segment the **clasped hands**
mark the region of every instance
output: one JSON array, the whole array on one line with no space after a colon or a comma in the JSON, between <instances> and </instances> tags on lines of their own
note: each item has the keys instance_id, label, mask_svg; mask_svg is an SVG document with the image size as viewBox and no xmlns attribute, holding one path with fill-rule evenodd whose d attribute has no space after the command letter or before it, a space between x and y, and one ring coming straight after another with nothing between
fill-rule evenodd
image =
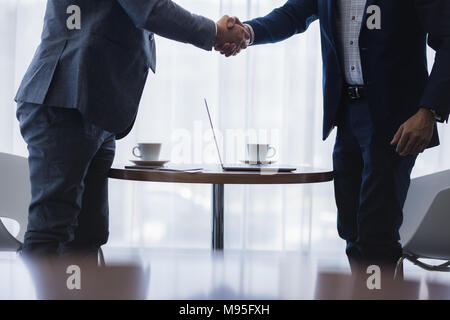
<instances>
[{"instance_id":1,"label":"clasped hands","mask_svg":"<svg viewBox=\"0 0 450 320\"><path fill-rule=\"evenodd\" d=\"M217 32L216 39L214 45L214 49L227 57L237 55L242 49L246 49L250 42L251 36L249 28L241 23L239 19L235 17L230 17L226 15L217 22Z\"/></svg>"}]
</instances>

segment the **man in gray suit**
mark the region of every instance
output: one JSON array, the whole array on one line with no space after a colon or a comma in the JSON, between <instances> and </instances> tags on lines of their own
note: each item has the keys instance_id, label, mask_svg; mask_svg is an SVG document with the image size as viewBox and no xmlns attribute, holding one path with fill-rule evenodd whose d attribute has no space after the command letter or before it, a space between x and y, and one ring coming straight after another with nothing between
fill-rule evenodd
<instances>
[{"instance_id":1,"label":"man in gray suit","mask_svg":"<svg viewBox=\"0 0 450 320\"><path fill-rule=\"evenodd\" d=\"M176 41L192 44L204 50L211 50L213 45L228 42L240 45L249 39L249 35L240 25L228 31L227 24L229 19L226 15L216 24L212 20L190 13L170 0L48 0L42 40L18 91L16 98L18 105L17 115L23 137L28 145L32 200L30 205L28 226L22 251L24 255L35 256L45 255L58 256L75 253L96 255L99 247L108 241L108 200L107 175L113 161L115 150L115 140L123 137L132 129L149 69L155 71L156 63L154 33Z\"/></svg>"}]
</instances>

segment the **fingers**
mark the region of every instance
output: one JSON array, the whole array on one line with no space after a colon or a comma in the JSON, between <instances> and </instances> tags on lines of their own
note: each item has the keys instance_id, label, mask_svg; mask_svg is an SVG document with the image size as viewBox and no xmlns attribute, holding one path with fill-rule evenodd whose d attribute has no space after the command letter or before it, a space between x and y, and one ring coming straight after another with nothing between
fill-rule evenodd
<instances>
[{"instance_id":1,"label":"fingers","mask_svg":"<svg viewBox=\"0 0 450 320\"><path fill-rule=\"evenodd\" d=\"M233 16L234 17L228 17L227 22L227 27L228 29L232 29L235 25L240 25L238 26L244 27L243 23L237 17Z\"/></svg>"},{"instance_id":2,"label":"fingers","mask_svg":"<svg viewBox=\"0 0 450 320\"><path fill-rule=\"evenodd\" d=\"M410 135L408 135L408 140L403 150L402 150L398 153L402 156L406 156L412 154L414 154L419 142L416 137L414 137Z\"/></svg>"},{"instance_id":3,"label":"fingers","mask_svg":"<svg viewBox=\"0 0 450 320\"><path fill-rule=\"evenodd\" d=\"M224 23L222 22L227 21L231 18L227 15L224 15L219 21L219 23Z\"/></svg>"},{"instance_id":4,"label":"fingers","mask_svg":"<svg viewBox=\"0 0 450 320\"><path fill-rule=\"evenodd\" d=\"M240 26L243 27L244 27L244 24L240 21L238 17L232 17L235 24Z\"/></svg>"},{"instance_id":5,"label":"fingers","mask_svg":"<svg viewBox=\"0 0 450 320\"><path fill-rule=\"evenodd\" d=\"M429 143L427 142L425 143L423 143L420 145L418 153L423 153L426 149Z\"/></svg>"},{"instance_id":6,"label":"fingers","mask_svg":"<svg viewBox=\"0 0 450 320\"><path fill-rule=\"evenodd\" d=\"M430 142L430 140L426 139L422 139L422 140L418 147L418 152L416 153L423 153L427 148Z\"/></svg>"},{"instance_id":7,"label":"fingers","mask_svg":"<svg viewBox=\"0 0 450 320\"><path fill-rule=\"evenodd\" d=\"M214 47L216 51L220 51L219 52L227 57L233 55L234 51L235 45L231 43L225 43L221 45L215 45L215 47Z\"/></svg>"},{"instance_id":8,"label":"fingers","mask_svg":"<svg viewBox=\"0 0 450 320\"><path fill-rule=\"evenodd\" d=\"M233 43L225 43L222 45L216 45L214 49L227 57L234 56L238 54L241 50L246 48L246 46L241 44L242 45L237 45Z\"/></svg>"},{"instance_id":9,"label":"fingers","mask_svg":"<svg viewBox=\"0 0 450 320\"><path fill-rule=\"evenodd\" d=\"M410 153L407 154L416 154L423 153L427 147L429 143L429 141L428 140L420 136L414 139L416 142L410 150L406 150Z\"/></svg>"},{"instance_id":10,"label":"fingers","mask_svg":"<svg viewBox=\"0 0 450 320\"><path fill-rule=\"evenodd\" d=\"M221 53L223 52L226 47L227 49L227 44L229 45L229 43L216 44L218 43L214 44L214 48L216 51L220 51Z\"/></svg>"},{"instance_id":11,"label":"fingers","mask_svg":"<svg viewBox=\"0 0 450 320\"><path fill-rule=\"evenodd\" d=\"M224 16L217 22L218 32L214 46L214 49L227 57L234 56L240 53L242 49L246 49L250 40L250 33L247 29L237 17Z\"/></svg>"},{"instance_id":12,"label":"fingers","mask_svg":"<svg viewBox=\"0 0 450 320\"><path fill-rule=\"evenodd\" d=\"M238 46L234 45L228 53L231 56L235 56L240 53L241 49L242 51L242 46Z\"/></svg>"},{"instance_id":13,"label":"fingers","mask_svg":"<svg viewBox=\"0 0 450 320\"><path fill-rule=\"evenodd\" d=\"M238 26L236 26L231 29L228 29L224 30L219 41L216 42L221 45L221 41L224 42L228 42L238 44L236 45L241 45L241 43L245 42L247 36L246 32L243 27Z\"/></svg>"},{"instance_id":14,"label":"fingers","mask_svg":"<svg viewBox=\"0 0 450 320\"><path fill-rule=\"evenodd\" d=\"M402 135L403 130L404 126L402 124L398 130L395 135L392 141L391 140L391 145L397 145Z\"/></svg>"},{"instance_id":15,"label":"fingers","mask_svg":"<svg viewBox=\"0 0 450 320\"><path fill-rule=\"evenodd\" d=\"M435 120L432 114L428 110L421 108L418 112L405 122L399 129L391 142L392 145L397 144L396 150L400 155L404 156L423 152L428 145L432 137L435 124Z\"/></svg>"},{"instance_id":16,"label":"fingers","mask_svg":"<svg viewBox=\"0 0 450 320\"><path fill-rule=\"evenodd\" d=\"M396 145L396 152L402 156L408 155L416 146L417 140L413 139L412 140L411 133L406 130L404 125L402 125L398 130L393 139L391 142L391 145Z\"/></svg>"},{"instance_id":17,"label":"fingers","mask_svg":"<svg viewBox=\"0 0 450 320\"><path fill-rule=\"evenodd\" d=\"M239 33L236 32L234 27L229 28L230 26L234 26L235 22L234 18L230 18L229 16L225 15L216 23L217 31L216 37L215 41L214 46L218 48L227 42L236 42L237 37ZM240 38L239 41L241 41Z\"/></svg>"},{"instance_id":18,"label":"fingers","mask_svg":"<svg viewBox=\"0 0 450 320\"><path fill-rule=\"evenodd\" d=\"M422 153L428 145L429 141L425 138L420 135L414 134L414 133L404 129L405 128L400 128L398 132L392 141L394 146L398 140L396 152L402 156L405 156Z\"/></svg>"},{"instance_id":19,"label":"fingers","mask_svg":"<svg viewBox=\"0 0 450 320\"><path fill-rule=\"evenodd\" d=\"M236 19L238 18L234 17L229 17L227 21L227 27L228 29L232 29L235 25L236 23Z\"/></svg>"},{"instance_id":20,"label":"fingers","mask_svg":"<svg viewBox=\"0 0 450 320\"><path fill-rule=\"evenodd\" d=\"M400 137L396 148L396 152L400 154L401 155L403 154L409 141L409 135L407 134L408 133L402 132L401 137Z\"/></svg>"},{"instance_id":21,"label":"fingers","mask_svg":"<svg viewBox=\"0 0 450 320\"><path fill-rule=\"evenodd\" d=\"M411 154L418 154L423 152L425 148L422 148L423 143L424 145L423 141L419 140L418 140L412 149L410 153Z\"/></svg>"},{"instance_id":22,"label":"fingers","mask_svg":"<svg viewBox=\"0 0 450 320\"><path fill-rule=\"evenodd\" d=\"M240 30L239 31L242 36L242 40L240 42L236 43L236 45L229 49L231 49L231 50L227 52L225 52L226 55L230 55L235 56L241 52L241 50L246 49L248 45L250 39L250 35L245 28L243 28Z\"/></svg>"},{"instance_id":23,"label":"fingers","mask_svg":"<svg viewBox=\"0 0 450 320\"><path fill-rule=\"evenodd\" d=\"M232 43L233 44L228 44L227 48L229 49L224 53L226 57L229 57L233 55L236 49L236 44Z\"/></svg>"}]
</instances>

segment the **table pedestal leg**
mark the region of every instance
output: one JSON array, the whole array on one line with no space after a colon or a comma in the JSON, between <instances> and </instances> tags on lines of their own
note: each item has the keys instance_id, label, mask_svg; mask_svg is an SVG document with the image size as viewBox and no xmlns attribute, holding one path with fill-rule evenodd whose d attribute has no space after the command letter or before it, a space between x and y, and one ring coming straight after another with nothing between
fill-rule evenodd
<instances>
[{"instance_id":1,"label":"table pedestal leg","mask_svg":"<svg viewBox=\"0 0 450 320\"><path fill-rule=\"evenodd\" d=\"M211 187L213 188L212 203L212 251L222 251L224 248L224 184L215 184Z\"/></svg>"}]
</instances>

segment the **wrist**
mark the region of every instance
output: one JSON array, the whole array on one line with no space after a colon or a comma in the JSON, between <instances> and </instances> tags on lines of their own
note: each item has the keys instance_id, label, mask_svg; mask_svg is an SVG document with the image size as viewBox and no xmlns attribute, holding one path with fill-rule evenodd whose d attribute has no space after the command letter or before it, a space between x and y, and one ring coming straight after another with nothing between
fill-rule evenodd
<instances>
[{"instance_id":1,"label":"wrist","mask_svg":"<svg viewBox=\"0 0 450 320\"><path fill-rule=\"evenodd\" d=\"M248 25L244 25L244 28L246 32L248 35L248 37L246 37L245 42L247 46L250 45L250 44L252 40L251 32L249 27Z\"/></svg>"},{"instance_id":2,"label":"wrist","mask_svg":"<svg viewBox=\"0 0 450 320\"><path fill-rule=\"evenodd\" d=\"M419 113L420 113L427 118L426 119L430 122L435 122L436 120L436 114L433 110L426 108L423 107L419 109Z\"/></svg>"},{"instance_id":3,"label":"wrist","mask_svg":"<svg viewBox=\"0 0 450 320\"><path fill-rule=\"evenodd\" d=\"M244 23L244 25L245 29L250 36L250 37L247 42L247 45L252 45L254 41L255 36L254 31L251 25L250 25L246 23Z\"/></svg>"},{"instance_id":4,"label":"wrist","mask_svg":"<svg viewBox=\"0 0 450 320\"><path fill-rule=\"evenodd\" d=\"M433 115L435 120L438 122L444 122L444 118L433 109L428 109Z\"/></svg>"},{"instance_id":5,"label":"wrist","mask_svg":"<svg viewBox=\"0 0 450 320\"><path fill-rule=\"evenodd\" d=\"M216 23L216 34L214 42L215 44L223 42L224 35L224 31L219 23Z\"/></svg>"},{"instance_id":6,"label":"wrist","mask_svg":"<svg viewBox=\"0 0 450 320\"><path fill-rule=\"evenodd\" d=\"M217 23L215 24L216 28L216 32L215 39L217 40L219 37L221 33L221 32L220 28L219 23Z\"/></svg>"}]
</instances>

